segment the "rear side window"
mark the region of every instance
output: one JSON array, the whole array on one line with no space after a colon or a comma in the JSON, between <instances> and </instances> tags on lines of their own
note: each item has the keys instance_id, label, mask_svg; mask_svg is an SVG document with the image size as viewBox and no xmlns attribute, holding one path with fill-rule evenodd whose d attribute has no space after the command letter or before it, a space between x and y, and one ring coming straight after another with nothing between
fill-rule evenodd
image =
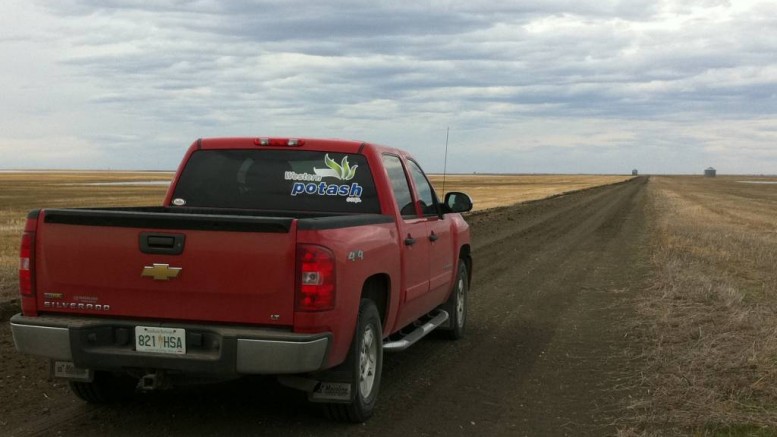
<instances>
[{"instance_id":1,"label":"rear side window","mask_svg":"<svg viewBox=\"0 0 777 437\"><path fill-rule=\"evenodd\" d=\"M201 150L194 153L186 165L174 192L173 204L195 207L206 207L288 211L314 211L340 213L381 213L371 172L365 157L361 155L295 150Z\"/></svg>"}]
</instances>

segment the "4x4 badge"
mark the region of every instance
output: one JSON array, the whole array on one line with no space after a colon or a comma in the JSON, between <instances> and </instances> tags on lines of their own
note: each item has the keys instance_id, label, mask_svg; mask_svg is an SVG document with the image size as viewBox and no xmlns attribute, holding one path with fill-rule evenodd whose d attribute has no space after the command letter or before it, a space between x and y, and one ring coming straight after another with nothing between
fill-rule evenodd
<instances>
[{"instance_id":1,"label":"4x4 badge","mask_svg":"<svg viewBox=\"0 0 777 437\"><path fill-rule=\"evenodd\" d=\"M142 277L150 277L155 280L159 280L166 281L170 279L178 277L183 268L177 267L172 267L168 264L161 264L155 263L151 266L144 266L143 270L141 274Z\"/></svg>"}]
</instances>

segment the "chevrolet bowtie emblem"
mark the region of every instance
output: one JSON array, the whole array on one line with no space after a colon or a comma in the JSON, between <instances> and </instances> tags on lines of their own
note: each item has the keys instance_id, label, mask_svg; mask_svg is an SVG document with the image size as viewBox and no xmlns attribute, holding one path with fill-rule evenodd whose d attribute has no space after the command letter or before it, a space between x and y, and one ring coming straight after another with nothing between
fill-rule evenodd
<instances>
[{"instance_id":1,"label":"chevrolet bowtie emblem","mask_svg":"<svg viewBox=\"0 0 777 437\"><path fill-rule=\"evenodd\" d=\"M170 279L178 277L183 268L177 267L172 267L168 264L159 264L155 263L151 266L144 266L143 270L141 274L142 277L150 277L155 280L166 281Z\"/></svg>"}]
</instances>

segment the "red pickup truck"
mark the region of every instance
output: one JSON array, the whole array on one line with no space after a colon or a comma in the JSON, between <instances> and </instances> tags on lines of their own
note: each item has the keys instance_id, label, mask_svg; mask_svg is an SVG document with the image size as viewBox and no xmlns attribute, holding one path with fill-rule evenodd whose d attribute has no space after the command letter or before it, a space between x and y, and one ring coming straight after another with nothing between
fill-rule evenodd
<instances>
[{"instance_id":1,"label":"red pickup truck","mask_svg":"<svg viewBox=\"0 0 777 437\"><path fill-rule=\"evenodd\" d=\"M183 382L224 380L252 374L277 375L283 384L307 391L311 401L324 403L327 414L335 420L362 422L372 415L380 385L383 351L401 351L438 327L454 340L463 334L466 322L467 294L472 273L469 227L460 214L473 208L469 196L459 192L447 193L442 203L415 159L401 150L360 142L336 140L269 138L198 139L187 151L161 207L34 210L29 214L22 240L19 271L22 313L11 318L11 328L18 351L51 359L53 376L68 379L73 392L85 401L99 403L127 398L137 390L168 388Z\"/></svg>"}]
</instances>

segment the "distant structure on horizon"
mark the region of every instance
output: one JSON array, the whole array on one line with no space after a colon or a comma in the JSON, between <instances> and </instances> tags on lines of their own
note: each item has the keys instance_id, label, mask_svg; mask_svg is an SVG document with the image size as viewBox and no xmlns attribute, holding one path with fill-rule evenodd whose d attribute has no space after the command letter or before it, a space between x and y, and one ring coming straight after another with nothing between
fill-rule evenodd
<instances>
[{"instance_id":1,"label":"distant structure on horizon","mask_svg":"<svg viewBox=\"0 0 777 437\"><path fill-rule=\"evenodd\" d=\"M633 169L632 172L632 176L637 176L639 173L637 169Z\"/></svg>"},{"instance_id":2,"label":"distant structure on horizon","mask_svg":"<svg viewBox=\"0 0 777 437\"><path fill-rule=\"evenodd\" d=\"M704 176L707 177L716 177L716 169L712 168L714 167L710 167L704 170Z\"/></svg>"}]
</instances>

